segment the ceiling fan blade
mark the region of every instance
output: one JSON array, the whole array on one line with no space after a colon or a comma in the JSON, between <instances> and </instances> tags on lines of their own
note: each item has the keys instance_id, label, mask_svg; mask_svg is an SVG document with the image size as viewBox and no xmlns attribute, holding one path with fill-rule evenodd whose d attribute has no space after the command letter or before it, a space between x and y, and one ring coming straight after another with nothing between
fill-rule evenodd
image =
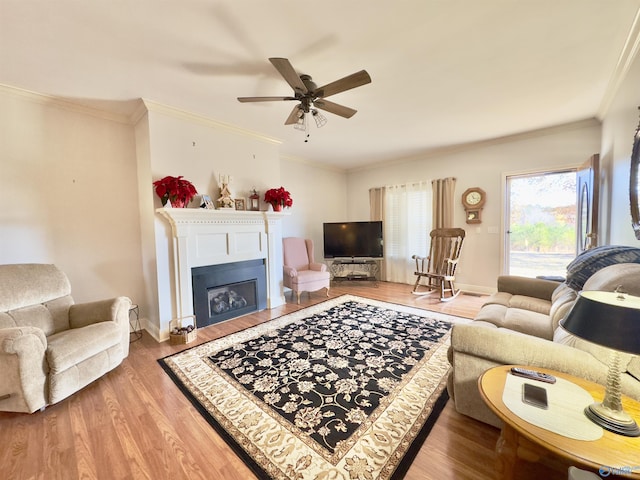
<instances>
[{"instance_id":1,"label":"ceiling fan blade","mask_svg":"<svg viewBox=\"0 0 640 480\"><path fill-rule=\"evenodd\" d=\"M366 70L362 70L318 88L314 93L317 97L326 97L370 83L371 79Z\"/></svg>"},{"instance_id":2,"label":"ceiling fan blade","mask_svg":"<svg viewBox=\"0 0 640 480\"><path fill-rule=\"evenodd\" d=\"M296 94L304 94L308 93L308 90L287 58L269 58L270 61L282 76L293 89Z\"/></svg>"},{"instance_id":3,"label":"ceiling fan blade","mask_svg":"<svg viewBox=\"0 0 640 480\"><path fill-rule=\"evenodd\" d=\"M300 113L302 109L300 105L296 105L291 112L285 122L285 125L289 125L298 123L298 119L300 118Z\"/></svg>"},{"instance_id":4,"label":"ceiling fan blade","mask_svg":"<svg viewBox=\"0 0 640 480\"><path fill-rule=\"evenodd\" d=\"M334 103L324 99L317 99L312 103L318 108L324 110L337 115L341 116L345 118L350 118L357 113L357 110L341 105Z\"/></svg>"},{"instance_id":5,"label":"ceiling fan blade","mask_svg":"<svg viewBox=\"0 0 640 480\"><path fill-rule=\"evenodd\" d=\"M238 101L243 103L252 102L275 101L283 101L296 100L296 97L286 96L269 96L265 97L237 97Z\"/></svg>"}]
</instances>

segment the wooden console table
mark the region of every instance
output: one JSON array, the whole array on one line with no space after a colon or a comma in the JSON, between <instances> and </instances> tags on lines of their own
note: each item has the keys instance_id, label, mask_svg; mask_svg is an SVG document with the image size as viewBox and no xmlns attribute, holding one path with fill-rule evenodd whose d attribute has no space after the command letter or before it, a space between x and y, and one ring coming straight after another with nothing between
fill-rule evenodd
<instances>
[{"instance_id":1,"label":"wooden console table","mask_svg":"<svg viewBox=\"0 0 640 480\"><path fill-rule=\"evenodd\" d=\"M478 383L481 396L490 409L503 421L504 425L496 447L498 471L504 479L517 479L517 464L519 460L536 462L543 458L559 458L570 464L609 474L613 477L640 478L640 437L627 437L604 430L601 438L591 441L572 439L537 426L524 420L510 410L503 401L503 394L508 373L512 365L495 367L488 370L480 378ZM566 374L547 369L535 367L535 370L550 374L573 383L584 389L598 402L602 401L604 394L604 387L595 383ZM623 409L640 422L640 403L623 395ZM526 382L542 386L546 384L532 380ZM572 408L569 403L562 408Z\"/></svg>"}]
</instances>

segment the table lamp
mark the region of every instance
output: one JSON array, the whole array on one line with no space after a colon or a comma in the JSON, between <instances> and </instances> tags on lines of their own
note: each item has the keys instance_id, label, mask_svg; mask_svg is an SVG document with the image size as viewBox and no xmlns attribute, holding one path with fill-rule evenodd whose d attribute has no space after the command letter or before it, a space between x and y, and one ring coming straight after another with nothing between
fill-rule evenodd
<instances>
[{"instance_id":1,"label":"table lamp","mask_svg":"<svg viewBox=\"0 0 640 480\"><path fill-rule=\"evenodd\" d=\"M620 351L633 354L640 354L640 297L622 293L619 286L615 292L593 291L581 291L573 307L565 318L560 322L561 326L569 332L583 339L611 349L605 396L602 403L595 403L586 407L584 413L591 421L612 432L631 437L640 436L640 429L634 419L622 409L621 394Z\"/></svg>"}]
</instances>

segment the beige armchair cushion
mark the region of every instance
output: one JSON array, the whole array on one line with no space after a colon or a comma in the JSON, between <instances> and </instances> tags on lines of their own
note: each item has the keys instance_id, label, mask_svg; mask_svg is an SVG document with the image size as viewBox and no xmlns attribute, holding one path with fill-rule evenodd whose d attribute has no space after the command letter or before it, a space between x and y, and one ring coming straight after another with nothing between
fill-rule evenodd
<instances>
[{"instance_id":1,"label":"beige armchair cushion","mask_svg":"<svg viewBox=\"0 0 640 480\"><path fill-rule=\"evenodd\" d=\"M553 331L549 322L549 315L514 307L495 304L485 305L473 320L492 324L498 327L504 327L519 332L533 335L544 338L551 339L553 335Z\"/></svg>"},{"instance_id":2,"label":"beige armchair cushion","mask_svg":"<svg viewBox=\"0 0 640 480\"><path fill-rule=\"evenodd\" d=\"M114 322L101 322L80 328L70 329L48 337L47 342L46 358L51 373L58 374L111 347L118 346L122 336L118 325Z\"/></svg>"},{"instance_id":3,"label":"beige armchair cushion","mask_svg":"<svg viewBox=\"0 0 640 480\"><path fill-rule=\"evenodd\" d=\"M13 264L11 265L2 265L2 277L8 281L0 283L0 311L9 311L18 309L28 305L45 304L49 301L70 295L71 289L68 279L65 274L54 265L40 264Z\"/></svg>"},{"instance_id":4,"label":"beige armchair cushion","mask_svg":"<svg viewBox=\"0 0 640 480\"><path fill-rule=\"evenodd\" d=\"M555 293L554 291L553 302L549 312L550 322L550 327L552 332L556 331L561 320L566 316L573 305L577 297L577 292L568 287L563 284ZM543 338L549 338L548 336Z\"/></svg>"},{"instance_id":5,"label":"beige armchair cushion","mask_svg":"<svg viewBox=\"0 0 640 480\"><path fill-rule=\"evenodd\" d=\"M50 383L49 387L50 403L55 403L74 393L117 366L122 360L123 356L120 342L122 337L120 327L114 322L107 321L86 326L82 328L72 329L50 336L46 353L46 359L50 369Z\"/></svg>"},{"instance_id":6,"label":"beige armchair cushion","mask_svg":"<svg viewBox=\"0 0 640 480\"><path fill-rule=\"evenodd\" d=\"M51 300L43 304L32 305L10 311L10 317L13 320L14 326L33 326L42 330L46 336L69 329L69 309L74 300L69 296L65 296L60 298Z\"/></svg>"},{"instance_id":7,"label":"beige armchair cushion","mask_svg":"<svg viewBox=\"0 0 640 480\"><path fill-rule=\"evenodd\" d=\"M534 297L530 297L522 295L513 295L509 302L509 307L534 312L540 313L544 315L548 315L550 310L551 304L548 300L539 299Z\"/></svg>"}]
</instances>

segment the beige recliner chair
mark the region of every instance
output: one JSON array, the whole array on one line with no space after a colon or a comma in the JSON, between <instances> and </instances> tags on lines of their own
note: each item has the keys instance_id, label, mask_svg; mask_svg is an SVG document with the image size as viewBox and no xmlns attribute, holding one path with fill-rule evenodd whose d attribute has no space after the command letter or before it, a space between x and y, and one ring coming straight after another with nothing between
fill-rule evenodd
<instances>
[{"instance_id":1,"label":"beige recliner chair","mask_svg":"<svg viewBox=\"0 0 640 480\"><path fill-rule=\"evenodd\" d=\"M290 288L297 297L297 303L300 304L300 296L302 291L311 292L326 288L326 295L329 296L330 280L330 275L325 264L314 262L314 245L312 240L294 237L283 238L283 282L285 287Z\"/></svg>"},{"instance_id":2,"label":"beige recliner chair","mask_svg":"<svg viewBox=\"0 0 640 480\"><path fill-rule=\"evenodd\" d=\"M120 364L129 352L129 309L132 301L126 297L81 304L74 304L68 279L56 266L45 264L16 264L12 265L0 265L0 374L0 411L32 412L58 402L84 387Z\"/></svg>"}]
</instances>

